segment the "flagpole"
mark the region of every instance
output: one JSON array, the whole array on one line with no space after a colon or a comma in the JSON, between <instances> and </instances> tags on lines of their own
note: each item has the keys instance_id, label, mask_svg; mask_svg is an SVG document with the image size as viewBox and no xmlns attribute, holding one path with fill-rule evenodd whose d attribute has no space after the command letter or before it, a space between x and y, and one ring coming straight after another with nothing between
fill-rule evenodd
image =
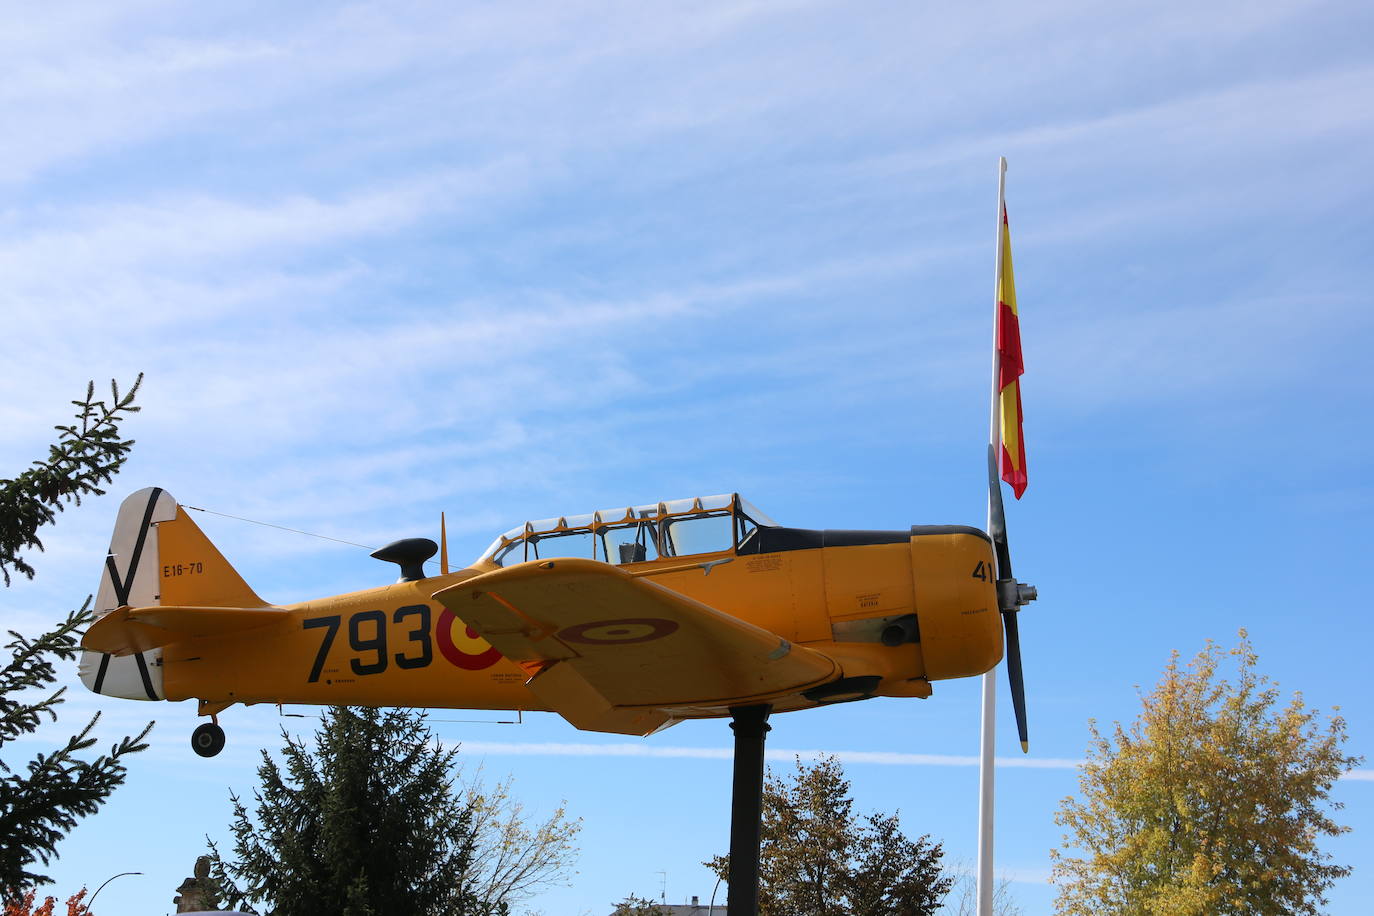
<instances>
[{"instance_id":1,"label":"flagpole","mask_svg":"<svg viewBox=\"0 0 1374 916\"><path fill-rule=\"evenodd\" d=\"M982 675L981 737L979 779L979 821L976 910L977 916L993 916L994 787L996 668ZM1000 314L999 292L1001 288L1004 238L1004 195L1007 164L1005 157L999 157L998 201L996 227L994 305L989 446L991 455L989 463L988 530L993 526L993 496L991 488L1000 486L1001 468L1000 392L998 385L1001 368L997 334Z\"/></svg>"}]
</instances>

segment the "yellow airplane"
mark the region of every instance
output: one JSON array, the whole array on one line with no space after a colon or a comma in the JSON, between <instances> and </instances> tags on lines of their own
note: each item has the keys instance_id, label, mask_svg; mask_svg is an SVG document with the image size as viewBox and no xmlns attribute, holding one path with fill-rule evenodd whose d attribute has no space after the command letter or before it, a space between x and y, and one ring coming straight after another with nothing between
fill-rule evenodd
<instances>
[{"instance_id":1,"label":"yellow airplane","mask_svg":"<svg viewBox=\"0 0 1374 916\"><path fill-rule=\"evenodd\" d=\"M199 715L211 717L191 737L195 753L213 757L226 743L217 715L237 703L336 704L556 712L579 729L644 736L686 719L729 716L742 707L784 712L877 696L929 697L933 681L983 674L1002 659L1006 625L1012 687L1022 741L1026 731L1015 611L1036 595L1011 577L1003 527L919 526L897 531L813 530L780 526L737 495L694 498L528 522L505 533L468 567L451 572L444 554L438 575L424 572L439 546L424 537L396 541L372 555L400 566L399 581L368 590L285 605L267 603L244 581L169 492L150 487L127 497L119 511L98 595L98 618L84 635L80 677L94 693L139 700L199 700Z\"/></svg>"}]
</instances>

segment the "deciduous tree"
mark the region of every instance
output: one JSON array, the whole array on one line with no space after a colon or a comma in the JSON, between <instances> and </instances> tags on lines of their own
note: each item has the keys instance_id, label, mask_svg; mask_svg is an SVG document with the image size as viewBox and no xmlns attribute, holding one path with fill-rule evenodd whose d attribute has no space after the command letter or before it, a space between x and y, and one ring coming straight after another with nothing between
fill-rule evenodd
<instances>
[{"instance_id":1,"label":"deciduous tree","mask_svg":"<svg viewBox=\"0 0 1374 916\"><path fill-rule=\"evenodd\" d=\"M464 879L480 906L492 911L516 906L550 886L564 882L578 856L574 840L580 831L580 821L567 818L566 805L560 805L549 817L538 823L532 822L523 805L512 793L512 778L508 777L489 789L484 785L479 771L466 787L465 794L471 821L473 855Z\"/></svg>"},{"instance_id":2,"label":"deciduous tree","mask_svg":"<svg viewBox=\"0 0 1374 916\"><path fill-rule=\"evenodd\" d=\"M1064 849L1052 852L1060 914L1166 914L1170 916L1316 914L1333 882L1350 871L1320 850L1319 839L1347 832L1330 814L1341 805L1328 797L1333 783L1360 760L1342 753L1346 725L1338 714L1328 719L1305 706L1299 694L1282 706L1277 686L1256 671L1257 657L1243 630L1237 647L1227 652L1211 643L1184 669L1176 651L1156 688L1143 698L1140 715L1128 730L1118 724L1105 736L1093 725L1089 758L1080 770L1080 798L1064 798L1055 820L1066 829ZM1236 669L1233 681L1222 676L1223 663L1229 660Z\"/></svg>"},{"instance_id":3,"label":"deciduous tree","mask_svg":"<svg viewBox=\"0 0 1374 916\"><path fill-rule=\"evenodd\" d=\"M16 900L6 903L3 910L3 916L56 916L56 898L48 895L42 903L35 906L36 892L31 889ZM79 892L69 897L65 904L65 916L92 916L92 912L82 903L88 889L82 888Z\"/></svg>"},{"instance_id":4,"label":"deciduous tree","mask_svg":"<svg viewBox=\"0 0 1374 916\"><path fill-rule=\"evenodd\" d=\"M855 817L849 783L837 758L828 755L807 766L798 758L790 780L769 772L764 782L759 907L760 916L924 916L935 913L953 883L939 870L943 847L923 836L913 841L900 832L897 816L877 813ZM706 863L728 881L729 857L719 856Z\"/></svg>"},{"instance_id":5,"label":"deciduous tree","mask_svg":"<svg viewBox=\"0 0 1374 916\"><path fill-rule=\"evenodd\" d=\"M953 876L953 885L939 912L944 916L977 916L977 882L976 871L966 863L960 863L949 869ZM1022 911L1012 892L1010 879L1004 877L996 879L993 886L992 916L1021 916Z\"/></svg>"}]
</instances>

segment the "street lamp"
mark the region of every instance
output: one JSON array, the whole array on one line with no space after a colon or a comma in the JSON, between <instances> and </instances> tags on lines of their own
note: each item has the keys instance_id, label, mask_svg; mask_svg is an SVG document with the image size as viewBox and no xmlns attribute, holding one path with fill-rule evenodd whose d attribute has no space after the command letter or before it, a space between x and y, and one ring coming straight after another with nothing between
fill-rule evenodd
<instances>
[{"instance_id":1,"label":"street lamp","mask_svg":"<svg viewBox=\"0 0 1374 916\"><path fill-rule=\"evenodd\" d=\"M134 871L115 874L102 883L92 895L90 900L86 904L87 909L89 909L100 892L104 887L117 878L128 875L142 875L142 872Z\"/></svg>"}]
</instances>

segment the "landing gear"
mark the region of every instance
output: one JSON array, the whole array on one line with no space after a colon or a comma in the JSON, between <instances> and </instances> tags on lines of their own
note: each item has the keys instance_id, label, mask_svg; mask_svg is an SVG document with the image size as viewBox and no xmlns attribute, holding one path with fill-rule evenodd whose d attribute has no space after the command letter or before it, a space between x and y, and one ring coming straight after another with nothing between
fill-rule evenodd
<instances>
[{"instance_id":1,"label":"landing gear","mask_svg":"<svg viewBox=\"0 0 1374 916\"><path fill-rule=\"evenodd\" d=\"M217 723L212 722L200 724L193 732L191 738L191 745L196 754L203 757L213 757L220 753L226 742L226 737L222 728Z\"/></svg>"}]
</instances>

